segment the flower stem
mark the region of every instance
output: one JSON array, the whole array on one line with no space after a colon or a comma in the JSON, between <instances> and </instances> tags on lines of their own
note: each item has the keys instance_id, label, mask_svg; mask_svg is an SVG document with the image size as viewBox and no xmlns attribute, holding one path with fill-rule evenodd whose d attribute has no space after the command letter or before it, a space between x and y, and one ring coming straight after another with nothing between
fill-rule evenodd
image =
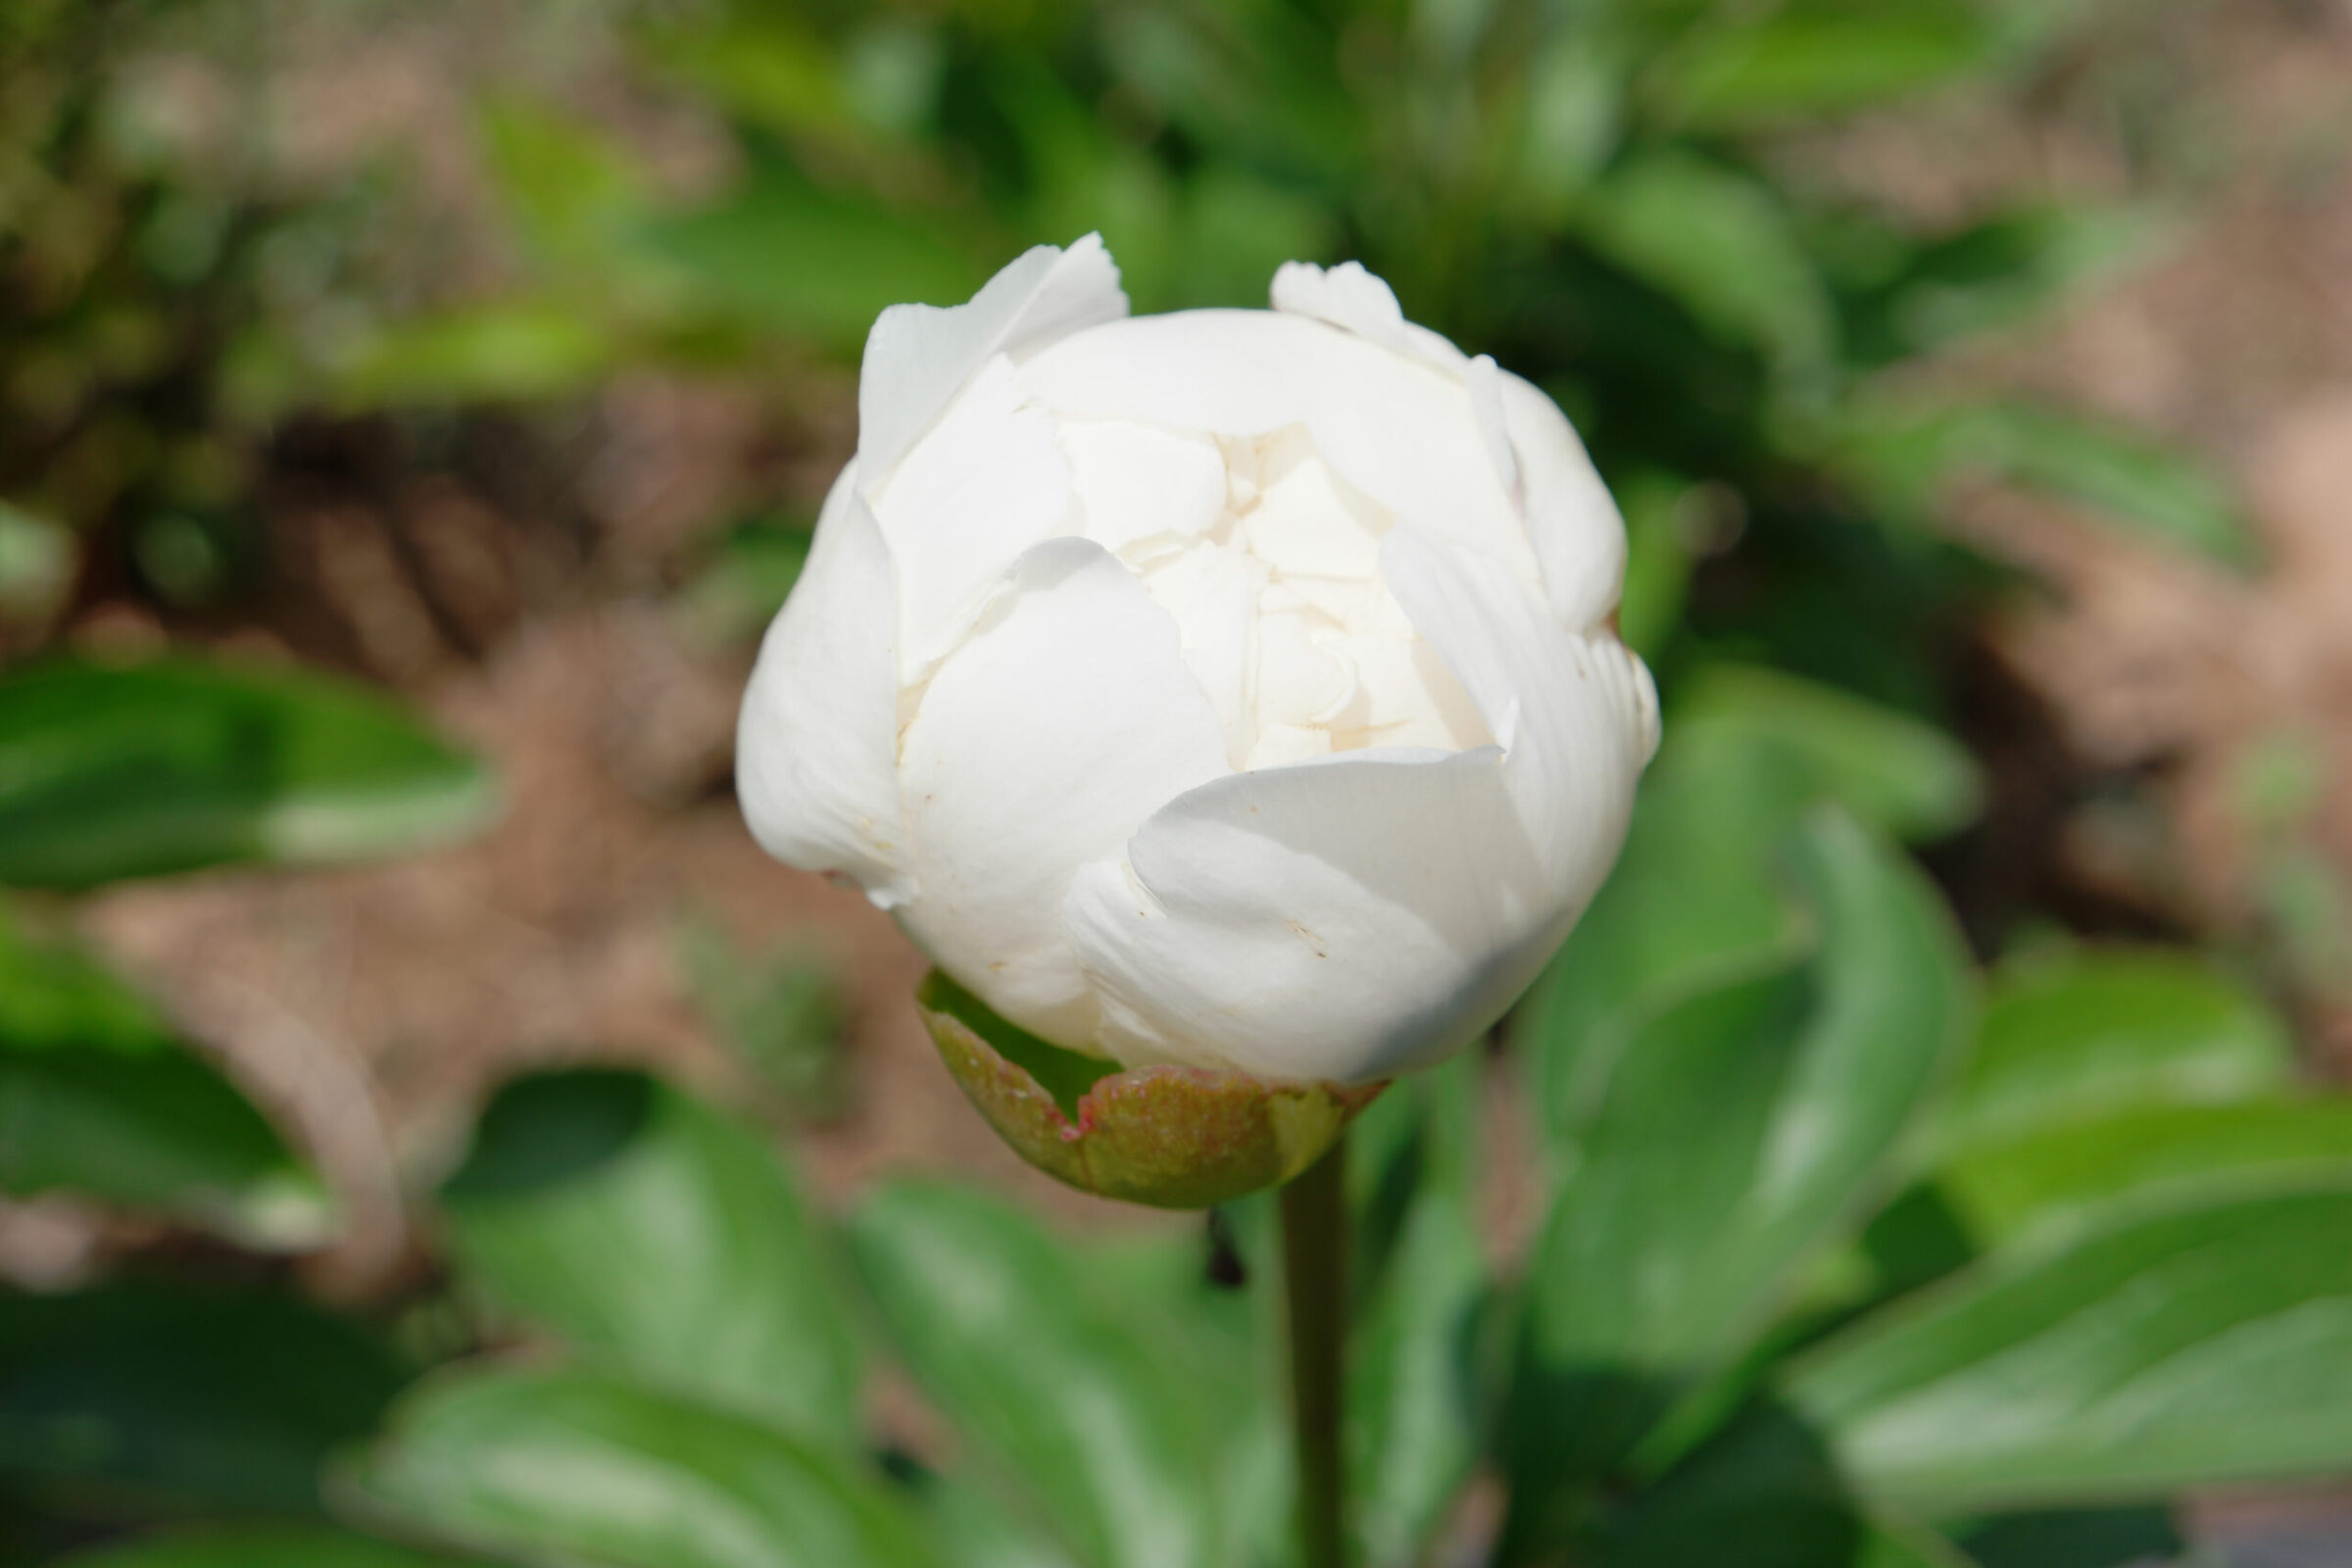
<instances>
[{"instance_id":1,"label":"flower stem","mask_svg":"<svg viewBox=\"0 0 2352 1568\"><path fill-rule=\"evenodd\" d=\"M1348 1234L1345 1195L1345 1139L1280 1191L1302 1568L1345 1568L1342 1447Z\"/></svg>"}]
</instances>

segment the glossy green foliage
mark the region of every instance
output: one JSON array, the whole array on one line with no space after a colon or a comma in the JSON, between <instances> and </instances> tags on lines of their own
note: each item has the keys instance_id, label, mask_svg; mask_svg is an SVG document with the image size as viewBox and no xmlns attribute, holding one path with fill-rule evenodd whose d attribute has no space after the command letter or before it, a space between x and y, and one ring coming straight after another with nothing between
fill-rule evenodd
<instances>
[{"instance_id":1,"label":"glossy green foliage","mask_svg":"<svg viewBox=\"0 0 2352 1568\"><path fill-rule=\"evenodd\" d=\"M860 1435L858 1358L826 1244L778 1158L757 1136L682 1091L634 1072L577 1069L523 1079L504 1087L481 1114L469 1158L441 1191L452 1251L464 1278L489 1299L580 1350L659 1385L768 1419L815 1444L851 1447Z\"/></svg>"},{"instance_id":2,"label":"glossy green foliage","mask_svg":"<svg viewBox=\"0 0 2352 1568\"><path fill-rule=\"evenodd\" d=\"M1788 1398L1829 1440L1845 1471L1873 1491L1954 1509L2160 1493L2191 1482L2332 1472L2352 1463L2352 1194L2340 1185L2216 1199L2118 1215L2110 1224L2061 1245L1997 1259L1878 1322L1866 1323L1805 1356L1785 1381Z\"/></svg>"},{"instance_id":3,"label":"glossy green foliage","mask_svg":"<svg viewBox=\"0 0 2352 1568\"><path fill-rule=\"evenodd\" d=\"M411 1369L363 1327L272 1292L171 1289L122 1285L51 1297L0 1294L0 1485L72 1517L316 1513L320 1507L318 1467L332 1447L368 1432Z\"/></svg>"},{"instance_id":4,"label":"glossy green foliage","mask_svg":"<svg viewBox=\"0 0 2352 1568\"><path fill-rule=\"evenodd\" d=\"M1695 1376L1729 1365L1791 1294L1792 1274L1841 1220L1859 1223L1856 1206L1964 1036L1969 1001L1964 959L1938 902L1901 858L1848 820L1827 815L1810 823L1790 849L1799 901L1818 942L1809 956L1706 984L1649 1013L1630 1035L1578 1141L1576 1158L1532 1256L1508 1444L1524 1494L1539 1498L1566 1473L1618 1462Z\"/></svg>"},{"instance_id":5,"label":"glossy green foliage","mask_svg":"<svg viewBox=\"0 0 2352 1568\"><path fill-rule=\"evenodd\" d=\"M930 1568L938 1562L922 1534L881 1483L828 1451L748 1417L653 1392L623 1379L583 1372L468 1371L444 1375L404 1396L383 1436L354 1457L332 1482L344 1504L363 1516L524 1562L593 1563L601 1568Z\"/></svg>"},{"instance_id":6,"label":"glossy green foliage","mask_svg":"<svg viewBox=\"0 0 2352 1568\"><path fill-rule=\"evenodd\" d=\"M269 1249L316 1244L332 1225L333 1208L317 1176L220 1072L175 1034L158 1012L84 954L63 940L36 938L0 912L0 1191L21 1198L60 1191L204 1225L253 1247Z\"/></svg>"},{"instance_id":7,"label":"glossy green foliage","mask_svg":"<svg viewBox=\"0 0 2352 1568\"><path fill-rule=\"evenodd\" d=\"M1002 1483L1049 1522L1076 1558L1097 1568L1217 1564L1229 1560L1211 1446L1214 1415L1181 1361L1143 1333L1150 1316L1075 1252L1017 1211L967 1190L903 1183L877 1192L852 1217L854 1253L900 1356Z\"/></svg>"},{"instance_id":8,"label":"glossy green foliage","mask_svg":"<svg viewBox=\"0 0 2352 1568\"><path fill-rule=\"evenodd\" d=\"M236 861L333 862L405 852L446 840L480 823L493 795L481 764L444 744L381 697L319 674L172 659L128 666L57 661L0 678L0 885L74 888Z\"/></svg>"},{"instance_id":9,"label":"glossy green foliage","mask_svg":"<svg viewBox=\"0 0 2352 1568\"><path fill-rule=\"evenodd\" d=\"M482 1568L478 1562L323 1527L213 1527L167 1532L67 1558L67 1568Z\"/></svg>"}]
</instances>

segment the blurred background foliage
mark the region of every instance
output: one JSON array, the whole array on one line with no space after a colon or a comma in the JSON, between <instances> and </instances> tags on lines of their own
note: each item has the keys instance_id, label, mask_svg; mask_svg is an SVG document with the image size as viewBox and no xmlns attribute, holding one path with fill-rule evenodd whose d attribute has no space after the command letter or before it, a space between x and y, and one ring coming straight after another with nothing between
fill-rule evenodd
<instances>
[{"instance_id":1,"label":"blurred background foliage","mask_svg":"<svg viewBox=\"0 0 2352 1568\"><path fill-rule=\"evenodd\" d=\"M1952 523L1956 501L1989 490L2056 496L2118 536L2236 582L2265 564L2232 488L2156 436L1972 369L1969 358L2162 250L2210 184L2131 41L2186 0L1173 0L1165 2L15 0L0 24L0 1191L100 1217L97 1266L0 1296L0 1561L135 1568L392 1568L430 1564L1197 1566L1283 1562L1287 1489L1266 1203L1237 1204L1211 1231L1065 1235L1017 1203L936 1178L877 1184L833 1214L768 1136L843 1113L850 1003L824 953L681 921L670 956L733 1070L730 1111L669 1075L609 1065L515 1068L438 1156L405 1162L408 1253L359 1289L315 1264L356 1222L348 1157L266 1093L239 1039L172 1015L93 951L83 895L211 867L314 868L425 854L496 818L497 770L411 710L425 693L376 578L311 572L280 515L452 473L551 538L527 593L445 568L488 536L391 530L381 572L420 582L424 633L487 662L519 617L607 595L652 596L679 644L735 671L805 559L814 471L839 461L855 357L883 306L960 300L1018 248L1102 231L1139 311L1258 303L1279 261L1363 259L1421 319L1539 382L1570 412L1625 508L1633 551L1622 624L1667 691L1670 730L1618 876L1492 1051L1391 1092L1352 1142L1358 1285L1351 1460L1362 1561L2077 1568L2190 1558L2169 1501L2181 1487L2352 1471L2352 1108L2303 1072L2292 1022L2352 955L2340 886L2300 838L2320 783L2290 738L2249 763L2244 811L2261 838L2259 940L2186 946L2183 923L2054 892L2014 780L1988 765L1978 635L1992 607L2031 588ZM1874 201L1827 173L1834 144L1933 111L2071 92L2098 97L2138 178L2103 200L1992 185L1962 200ZM643 383L721 383L749 397L769 453L649 567L596 535L599 409ZM370 133L375 44L424 31L449 69L405 137ZM321 579L361 606L338 634L316 603ZM662 801L715 788L709 773L643 785Z\"/></svg>"}]
</instances>

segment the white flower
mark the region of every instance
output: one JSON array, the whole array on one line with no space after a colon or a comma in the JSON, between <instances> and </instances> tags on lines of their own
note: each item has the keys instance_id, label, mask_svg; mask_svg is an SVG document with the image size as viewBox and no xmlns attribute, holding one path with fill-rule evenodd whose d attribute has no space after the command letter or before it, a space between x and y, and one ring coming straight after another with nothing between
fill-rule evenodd
<instances>
[{"instance_id":1,"label":"white flower","mask_svg":"<svg viewBox=\"0 0 2352 1568\"><path fill-rule=\"evenodd\" d=\"M1658 723L1649 675L1606 626L1623 579L1624 527L1567 420L1541 391L1404 319L1389 287L1359 267L1284 266L1270 311L1199 311L1133 319L1104 247L1092 237L1027 253L961 308L894 307L873 327L861 371L859 450L824 503L808 567L764 643L740 720L738 787L752 830L779 859L855 880L937 964L1005 1017L1056 1044L1133 1064L1162 1061L1357 1084L1432 1063L1476 1038L1533 977L1613 863Z\"/></svg>"}]
</instances>

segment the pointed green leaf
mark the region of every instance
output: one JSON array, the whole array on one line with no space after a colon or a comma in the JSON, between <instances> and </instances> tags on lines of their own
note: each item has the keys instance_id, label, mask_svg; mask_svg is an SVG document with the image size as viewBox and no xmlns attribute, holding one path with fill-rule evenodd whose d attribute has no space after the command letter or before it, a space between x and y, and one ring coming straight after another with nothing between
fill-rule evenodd
<instances>
[{"instance_id":1,"label":"pointed green leaf","mask_svg":"<svg viewBox=\"0 0 2352 1568\"><path fill-rule=\"evenodd\" d=\"M1509 1451L1535 1504L1559 1469L1614 1459L1648 1426L1683 1380L1729 1363L1783 1303L1794 1270L1856 1209L1967 1024L1967 961L1939 899L1914 867L1847 819L1825 812L1812 819L1795 845L1795 871L1821 937L1816 958L1719 983L1650 1016L1626 1046L1532 1258Z\"/></svg>"},{"instance_id":2,"label":"pointed green leaf","mask_svg":"<svg viewBox=\"0 0 2352 1568\"><path fill-rule=\"evenodd\" d=\"M2221 1200L2120 1217L2101 1233L1996 1258L1825 1344L1796 1363L1785 1381L1789 1398L1831 1441L1843 1470L1878 1493L1952 1511L2157 1495L2183 1485L2322 1474L2352 1464L2352 1191L2334 1186Z\"/></svg>"},{"instance_id":3,"label":"pointed green leaf","mask_svg":"<svg viewBox=\"0 0 2352 1568\"><path fill-rule=\"evenodd\" d=\"M0 1482L13 1494L36 1495L58 1510L99 1515L197 1513L308 1514L318 1509L318 1467L331 1447L368 1431L409 1371L383 1345L357 1326L276 1294L118 1286L53 1298L0 1294Z\"/></svg>"},{"instance_id":4,"label":"pointed green leaf","mask_svg":"<svg viewBox=\"0 0 2352 1568\"><path fill-rule=\"evenodd\" d=\"M1672 122L1699 129L1745 128L1844 113L1967 74L1990 64L1993 39L1985 24L1967 11L1917 4L1906 8L1825 15L1794 10L1750 23L1695 27L1691 41L1662 58L1646 83Z\"/></svg>"},{"instance_id":5,"label":"pointed green leaf","mask_svg":"<svg viewBox=\"0 0 2352 1568\"><path fill-rule=\"evenodd\" d=\"M481 1564L350 1533L322 1528L210 1525L145 1537L129 1543L111 1545L68 1558L59 1568L482 1568Z\"/></svg>"},{"instance_id":6,"label":"pointed green leaf","mask_svg":"<svg viewBox=\"0 0 2352 1568\"><path fill-rule=\"evenodd\" d=\"M74 888L233 861L336 862L405 852L449 840L478 825L492 805L491 782L479 763L445 745L376 694L310 671L209 663L173 658L128 666L59 661L0 679L0 884Z\"/></svg>"},{"instance_id":7,"label":"pointed green leaf","mask_svg":"<svg viewBox=\"0 0 2352 1568\"><path fill-rule=\"evenodd\" d=\"M462 1369L426 1382L400 1399L384 1435L352 1456L337 1478L337 1498L359 1513L423 1536L528 1562L593 1565L597 1568L931 1568L937 1562L912 1518L910 1501L823 1448L785 1436L764 1422L651 1391L626 1379L591 1373Z\"/></svg>"},{"instance_id":8,"label":"pointed green leaf","mask_svg":"<svg viewBox=\"0 0 2352 1568\"><path fill-rule=\"evenodd\" d=\"M968 1190L905 1182L876 1192L852 1217L851 1236L856 1256L901 1358L981 1459L1051 1525L1089 1568L1208 1568L1228 1561L1209 1439L1212 1414L1201 1407L1201 1391L1146 1329L1152 1320L1086 1259L1010 1207Z\"/></svg>"},{"instance_id":9,"label":"pointed green leaf","mask_svg":"<svg viewBox=\"0 0 2352 1568\"><path fill-rule=\"evenodd\" d=\"M0 909L0 1191L19 1198L58 1190L203 1225L253 1248L297 1248L318 1244L332 1229L335 1208L316 1175L235 1087L176 1035L157 1012L85 955L63 942L39 941L15 926Z\"/></svg>"},{"instance_id":10,"label":"pointed green leaf","mask_svg":"<svg viewBox=\"0 0 2352 1568\"><path fill-rule=\"evenodd\" d=\"M858 1357L823 1237L777 1157L758 1137L681 1091L634 1071L575 1070L520 1079L502 1088L479 1121L470 1158L443 1189L442 1204L461 1276L493 1299L608 1363L710 1402L764 1416L815 1444L854 1447L860 1438Z\"/></svg>"}]
</instances>

